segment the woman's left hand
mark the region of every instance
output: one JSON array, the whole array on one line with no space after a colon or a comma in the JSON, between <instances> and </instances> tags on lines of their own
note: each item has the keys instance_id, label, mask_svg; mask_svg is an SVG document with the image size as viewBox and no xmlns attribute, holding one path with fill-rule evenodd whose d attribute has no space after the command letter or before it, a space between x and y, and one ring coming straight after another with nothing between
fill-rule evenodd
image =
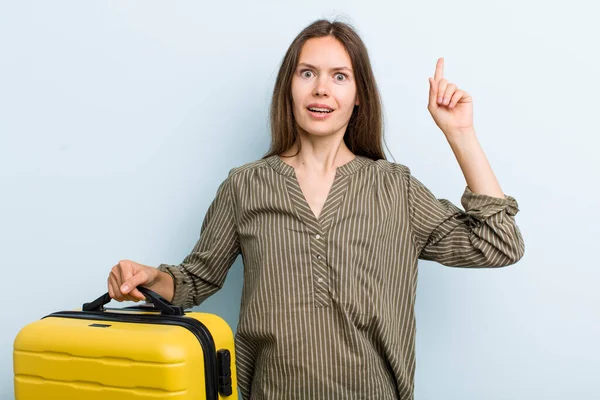
<instances>
[{"instance_id":1,"label":"woman's left hand","mask_svg":"<svg viewBox=\"0 0 600 400\"><path fill-rule=\"evenodd\" d=\"M468 132L474 130L473 123L473 104L472 99L467 93L462 90L458 89L456 85L447 81L443 76L444 66L444 59L440 58L437 62L434 78L429 77L430 88L428 109L438 127L443 131L447 138L450 135L458 135L463 132Z\"/></svg>"}]
</instances>

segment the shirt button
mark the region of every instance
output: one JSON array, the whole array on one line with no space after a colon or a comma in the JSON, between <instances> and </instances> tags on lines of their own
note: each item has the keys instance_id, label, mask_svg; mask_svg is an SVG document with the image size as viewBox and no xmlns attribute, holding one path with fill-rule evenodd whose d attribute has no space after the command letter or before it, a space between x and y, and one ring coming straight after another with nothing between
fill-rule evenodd
<instances>
[{"instance_id":1,"label":"shirt button","mask_svg":"<svg viewBox=\"0 0 600 400\"><path fill-rule=\"evenodd\" d=\"M323 279L322 278L318 278L318 282L321 283L323 282Z\"/></svg>"},{"instance_id":2,"label":"shirt button","mask_svg":"<svg viewBox=\"0 0 600 400\"><path fill-rule=\"evenodd\" d=\"M317 255L317 259L319 259L320 261L321 257L320 255L319 255Z\"/></svg>"},{"instance_id":3,"label":"shirt button","mask_svg":"<svg viewBox=\"0 0 600 400\"><path fill-rule=\"evenodd\" d=\"M318 234L316 234L315 237L317 240L321 239L321 236Z\"/></svg>"}]
</instances>

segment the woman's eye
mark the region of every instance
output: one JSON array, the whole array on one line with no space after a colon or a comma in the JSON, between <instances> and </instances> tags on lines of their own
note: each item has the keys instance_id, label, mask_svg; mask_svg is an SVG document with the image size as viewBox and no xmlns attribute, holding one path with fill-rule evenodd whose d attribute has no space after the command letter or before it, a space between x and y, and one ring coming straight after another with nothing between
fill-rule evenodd
<instances>
[{"instance_id":1,"label":"woman's eye","mask_svg":"<svg viewBox=\"0 0 600 400\"><path fill-rule=\"evenodd\" d=\"M306 78L310 78L313 72L310 70L305 69L300 72L301 76ZM340 81L338 82L344 82L342 81L347 80L347 76L345 74L341 73L338 73L334 76L336 76L336 80ZM307 75L305 74L310 73L311 75ZM339 77L341 76L342 78L340 79Z\"/></svg>"}]
</instances>

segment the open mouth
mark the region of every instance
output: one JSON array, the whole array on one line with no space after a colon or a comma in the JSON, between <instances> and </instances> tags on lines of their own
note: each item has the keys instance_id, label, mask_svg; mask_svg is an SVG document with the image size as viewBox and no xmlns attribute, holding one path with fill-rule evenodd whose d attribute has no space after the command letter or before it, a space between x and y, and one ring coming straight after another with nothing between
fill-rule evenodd
<instances>
[{"instance_id":1,"label":"open mouth","mask_svg":"<svg viewBox=\"0 0 600 400\"><path fill-rule=\"evenodd\" d=\"M308 108L307 110L308 110L310 115L316 118L325 118L332 114L334 110L330 110L322 108Z\"/></svg>"},{"instance_id":2,"label":"open mouth","mask_svg":"<svg viewBox=\"0 0 600 400\"><path fill-rule=\"evenodd\" d=\"M333 112L333 110L321 109L309 108L308 110L312 112L321 113L329 113Z\"/></svg>"}]
</instances>

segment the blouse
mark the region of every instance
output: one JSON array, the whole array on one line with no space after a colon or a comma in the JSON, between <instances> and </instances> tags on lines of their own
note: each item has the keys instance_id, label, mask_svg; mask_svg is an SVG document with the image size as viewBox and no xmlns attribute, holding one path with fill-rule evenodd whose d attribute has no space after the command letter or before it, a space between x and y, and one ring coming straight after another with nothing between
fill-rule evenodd
<instances>
[{"instance_id":1,"label":"blouse","mask_svg":"<svg viewBox=\"0 0 600 400\"><path fill-rule=\"evenodd\" d=\"M239 388L243 399L393 399L410 400L414 399L415 341L416 329L414 309L417 285L418 259L435 261L445 266L475 268L495 268L515 264L524 255L524 241L514 218L519 210L515 198L506 195L502 198L473 193L467 185L461 199L464 211L446 199L438 199L402 164L359 156L337 168L333 183L318 220L310 208L297 181L294 168L275 155L232 168L219 187L202 223L199 240L180 265L161 264L158 269L170 274L174 281L174 304L188 308L197 305L222 288L229 268L241 253L244 268L242 293L238 327L235 336L235 358Z\"/></svg>"}]
</instances>

